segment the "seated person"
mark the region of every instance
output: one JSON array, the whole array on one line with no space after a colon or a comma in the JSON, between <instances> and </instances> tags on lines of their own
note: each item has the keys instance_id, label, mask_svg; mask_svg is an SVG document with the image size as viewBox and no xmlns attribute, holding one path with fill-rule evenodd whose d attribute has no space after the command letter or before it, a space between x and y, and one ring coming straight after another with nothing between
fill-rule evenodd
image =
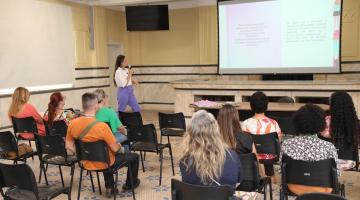
<instances>
[{"instance_id":1,"label":"seated person","mask_svg":"<svg viewBox=\"0 0 360 200\"><path fill-rule=\"evenodd\" d=\"M243 131L256 135L262 135L271 133L276 132L278 135L280 141L281 139L281 131L279 126L277 122L269 117L265 116L265 112L267 111L268 103L268 99L266 95L262 92L258 91L253 94L250 98L250 105L251 109L255 114L254 116L248 119L243 122ZM273 182L275 183L275 180L273 164L268 163L264 164L265 170L266 175L271 177ZM274 155L262 154L258 154L258 158L264 160L268 159L270 160L275 158Z\"/></svg>"},{"instance_id":2,"label":"seated person","mask_svg":"<svg viewBox=\"0 0 360 200\"><path fill-rule=\"evenodd\" d=\"M94 93L97 97L99 106L99 110L96 113L96 120L107 123L110 127L118 143L121 143L127 140L127 138L124 134L126 133L126 129L122 124L118 117L117 113L112 109L108 107L108 97L105 93L105 91L101 89L98 89L94 91Z\"/></svg>"},{"instance_id":3,"label":"seated person","mask_svg":"<svg viewBox=\"0 0 360 200\"><path fill-rule=\"evenodd\" d=\"M325 128L325 113L320 107L315 105L307 104L299 109L294 115L293 119L293 123L296 130L302 134L293 138L285 140L282 144L281 153L281 157L284 153L291 158L296 160L309 161L317 161L334 158L336 163L338 162L338 158L337 153L335 146L331 143L318 138L317 134ZM328 188L308 186L293 184L287 184L290 191L298 195L309 192L326 192L328 193L332 192L332 188Z\"/></svg>"},{"instance_id":4,"label":"seated person","mask_svg":"<svg viewBox=\"0 0 360 200\"><path fill-rule=\"evenodd\" d=\"M138 178L139 156L134 153L128 153L124 158L124 155L117 152L123 152L120 144L118 144L109 127L105 123L99 122L92 126L89 130L81 140L88 142L95 142L101 140L105 141L109 148L109 152L110 162L111 168L117 168L121 165L124 160L123 159L131 163L131 168L133 180L136 182L133 184L135 188L140 184L140 180ZM84 111L84 116L75 119L70 122L66 138L66 147L70 152L74 153L76 152L75 148L74 141L82 133L84 129L88 127L96 121L95 114L98 109L98 101L96 95L91 93L85 93L82 97L82 103ZM114 182L114 178L112 173L103 172L103 176L104 175L106 191L106 196L110 197L112 193L116 192L118 191L113 191ZM97 170L106 169L107 165L104 163L85 161L81 162L86 169L93 170ZM130 177L129 170L128 170L126 182L123 186L123 190L127 190L131 189Z\"/></svg>"},{"instance_id":5,"label":"seated person","mask_svg":"<svg viewBox=\"0 0 360 200\"><path fill-rule=\"evenodd\" d=\"M351 153L355 150L356 152L359 142L360 132L359 121L355 107L352 98L348 93L344 92L336 92L331 95L330 100L330 114L326 118L326 129L320 134L325 140L333 142L333 143L337 149L341 149L343 151L350 151ZM347 160L350 158L342 158L340 152L339 156L340 170L348 170L353 168L356 166L356 162L353 160Z\"/></svg>"},{"instance_id":6,"label":"seated person","mask_svg":"<svg viewBox=\"0 0 360 200\"><path fill-rule=\"evenodd\" d=\"M241 163L239 157L235 151L228 147L228 146L223 140L219 130L218 124L213 115L203 110L200 110L194 114L191 120L191 124L188 128L186 137L184 138L185 144L184 148L185 150L180 160L180 169L183 181L190 184L199 185L228 185L235 191L236 184L240 183L242 178L241 173Z\"/></svg>"},{"instance_id":7,"label":"seated person","mask_svg":"<svg viewBox=\"0 0 360 200\"><path fill-rule=\"evenodd\" d=\"M37 125L38 133L38 134L43 135L45 135L45 128L44 124L43 119L34 106L29 103L28 102L30 98L30 94L28 90L26 88L22 87L17 87L19 88L16 88L12 96L12 100L8 113L8 115L11 121L11 117L20 118L33 117ZM26 139L34 139L34 135L31 133L21 133L20 136Z\"/></svg>"},{"instance_id":8,"label":"seated person","mask_svg":"<svg viewBox=\"0 0 360 200\"><path fill-rule=\"evenodd\" d=\"M238 112L235 107L234 107L230 105L224 105L219 111L219 113L217 119L219 125L220 131L225 142L230 148L234 149L237 153L241 154L256 153L256 151L254 143L252 137L248 134L242 131Z\"/></svg>"},{"instance_id":9,"label":"seated person","mask_svg":"<svg viewBox=\"0 0 360 200\"><path fill-rule=\"evenodd\" d=\"M43 117L47 124L51 126L54 123L52 122L63 120L67 123L69 122L69 118L68 117L64 111L65 101L65 96L63 96L60 92L56 92L50 95L50 101L48 104L48 108L46 112Z\"/></svg>"}]
</instances>

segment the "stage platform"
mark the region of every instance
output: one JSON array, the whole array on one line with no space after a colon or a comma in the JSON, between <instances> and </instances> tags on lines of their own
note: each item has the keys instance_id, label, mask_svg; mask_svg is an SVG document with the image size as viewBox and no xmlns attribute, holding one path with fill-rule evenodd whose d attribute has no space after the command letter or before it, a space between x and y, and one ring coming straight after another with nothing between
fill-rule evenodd
<instances>
[{"instance_id":1,"label":"stage platform","mask_svg":"<svg viewBox=\"0 0 360 200\"><path fill-rule=\"evenodd\" d=\"M220 102L248 102L250 97L254 92L259 91L265 92L271 102L277 102L278 99L285 96L292 97L296 103L328 104L330 95L335 91L346 91L352 96L356 108L359 114L360 104L360 81L231 81L209 80L182 80L171 82L172 86L175 90L175 112L183 112L188 119L196 110L190 106L193 102L201 100L208 100ZM293 111L293 107L289 107L289 111ZM286 111L286 105L281 110Z\"/></svg>"}]
</instances>

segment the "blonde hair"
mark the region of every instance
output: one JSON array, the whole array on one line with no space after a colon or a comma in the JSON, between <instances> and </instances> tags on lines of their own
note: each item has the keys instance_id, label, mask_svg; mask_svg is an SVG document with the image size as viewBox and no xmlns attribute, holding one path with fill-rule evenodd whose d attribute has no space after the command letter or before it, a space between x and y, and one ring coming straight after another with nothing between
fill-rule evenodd
<instances>
[{"instance_id":1,"label":"blonde hair","mask_svg":"<svg viewBox=\"0 0 360 200\"><path fill-rule=\"evenodd\" d=\"M23 105L27 103L30 97L30 93L29 92L26 88L22 87L17 87L19 88L16 88L12 96L12 101L9 109L8 114L11 118L11 116L16 116L20 111L22 109Z\"/></svg>"},{"instance_id":2,"label":"blonde hair","mask_svg":"<svg viewBox=\"0 0 360 200\"><path fill-rule=\"evenodd\" d=\"M201 111L196 112L192 118L190 126L188 126L187 133L184 139L184 151L182 156L181 161L184 165L187 171L195 169L196 173L200 178L202 183L208 185L215 181L219 180L221 175L226 158L226 151L228 147L226 143L223 140L219 130L218 124L216 120L213 115L203 110L199 110Z\"/></svg>"}]
</instances>

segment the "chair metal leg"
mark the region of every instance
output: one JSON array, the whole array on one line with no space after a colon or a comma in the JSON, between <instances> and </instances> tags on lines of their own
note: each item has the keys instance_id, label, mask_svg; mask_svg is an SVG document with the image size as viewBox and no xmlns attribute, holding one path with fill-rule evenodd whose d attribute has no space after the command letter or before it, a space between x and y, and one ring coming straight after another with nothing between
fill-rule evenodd
<instances>
[{"instance_id":1,"label":"chair metal leg","mask_svg":"<svg viewBox=\"0 0 360 200\"><path fill-rule=\"evenodd\" d=\"M272 182L270 178L269 182L270 196L270 200L273 200L272 185Z\"/></svg>"},{"instance_id":2,"label":"chair metal leg","mask_svg":"<svg viewBox=\"0 0 360 200\"><path fill-rule=\"evenodd\" d=\"M62 170L60 165L58 166L59 168L59 170L61 178L62 186L65 187L63 176Z\"/></svg>"},{"instance_id":3,"label":"chair metal leg","mask_svg":"<svg viewBox=\"0 0 360 200\"><path fill-rule=\"evenodd\" d=\"M115 181L113 188L114 186L114 200L116 200L117 190L118 176L118 171L116 171L115 178L116 176Z\"/></svg>"},{"instance_id":4,"label":"chair metal leg","mask_svg":"<svg viewBox=\"0 0 360 200\"><path fill-rule=\"evenodd\" d=\"M78 195L77 200L80 200L81 187L82 181L82 176L83 170L84 169L80 168L80 176L78 190Z\"/></svg>"},{"instance_id":5,"label":"chair metal leg","mask_svg":"<svg viewBox=\"0 0 360 200\"><path fill-rule=\"evenodd\" d=\"M174 167L173 158L171 145L169 142L169 151L171 162L172 168L173 176L175 176Z\"/></svg>"},{"instance_id":6,"label":"chair metal leg","mask_svg":"<svg viewBox=\"0 0 360 200\"><path fill-rule=\"evenodd\" d=\"M133 199L134 200L135 200L134 184L134 178L132 174L131 165L128 161L128 165L127 163L128 167L128 169L130 176L130 182L132 191Z\"/></svg>"},{"instance_id":7,"label":"chair metal leg","mask_svg":"<svg viewBox=\"0 0 360 200\"><path fill-rule=\"evenodd\" d=\"M143 159L145 162L146 158L146 152L144 152L144 156Z\"/></svg>"},{"instance_id":8,"label":"chair metal leg","mask_svg":"<svg viewBox=\"0 0 360 200\"><path fill-rule=\"evenodd\" d=\"M92 191L95 192L94 182L93 181L92 173L93 172L89 171L92 188Z\"/></svg>"},{"instance_id":9,"label":"chair metal leg","mask_svg":"<svg viewBox=\"0 0 360 200\"><path fill-rule=\"evenodd\" d=\"M69 189L68 196L70 197L69 200L71 198L71 194L73 183L74 172L75 168L75 163L72 167L71 165L70 177L71 176Z\"/></svg>"},{"instance_id":10,"label":"chair metal leg","mask_svg":"<svg viewBox=\"0 0 360 200\"><path fill-rule=\"evenodd\" d=\"M141 161L143 172L145 172L144 164L143 160L142 151L140 151L140 155Z\"/></svg>"},{"instance_id":11,"label":"chair metal leg","mask_svg":"<svg viewBox=\"0 0 360 200\"><path fill-rule=\"evenodd\" d=\"M161 149L160 154L160 173L159 182L159 186L161 186L162 175L163 161L163 152Z\"/></svg>"},{"instance_id":12,"label":"chair metal leg","mask_svg":"<svg viewBox=\"0 0 360 200\"><path fill-rule=\"evenodd\" d=\"M99 189L99 194L102 195L101 187L100 182L99 174L100 173L96 172L98 185Z\"/></svg>"},{"instance_id":13,"label":"chair metal leg","mask_svg":"<svg viewBox=\"0 0 360 200\"><path fill-rule=\"evenodd\" d=\"M46 170L47 173L48 169L48 162L46 165L45 171Z\"/></svg>"},{"instance_id":14,"label":"chair metal leg","mask_svg":"<svg viewBox=\"0 0 360 200\"><path fill-rule=\"evenodd\" d=\"M46 185L49 185L46 172L45 169L43 162L41 165L42 169L43 173L44 171L44 176L46 183Z\"/></svg>"},{"instance_id":15,"label":"chair metal leg","mask_svg":"<svg viewBox=\"0 0 360 200\"><path fill-rule=\"evenodd\" d=\"M41 183L42 173L42 169L43 169L41 165L43 164L40 162L40 167L39 165L40 169L39 178L38 183Z\"/></svg>"},{"instance_id":16,"label":"chair metal leg","mask_svg":"<svg viewBox=\"0 0 360 200\"><path fill-rule=\"evenodd\" d=\"M267 198L267 184L265 184L263 189L264 195L264 196L263 200L266 200Z\"/></svg>"}]
</instances>

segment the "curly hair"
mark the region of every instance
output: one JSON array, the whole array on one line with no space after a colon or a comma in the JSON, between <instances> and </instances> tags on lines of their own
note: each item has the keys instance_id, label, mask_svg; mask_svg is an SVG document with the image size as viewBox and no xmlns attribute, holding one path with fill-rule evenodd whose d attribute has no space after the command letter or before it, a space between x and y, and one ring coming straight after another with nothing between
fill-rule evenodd
<instances>
[{"instance_id":1,"label":"curly hair","mask_svg":"<svg viewBox=\"0 0 360 200\"><path fill-rule=\"evenodd\" d=\"M298 111L294 113L293 117L293 121L294 127L298 132L304 135L312 135L317 134L325 129L326 125L325 118L325 113L323 109L316 105L311 104L307 104L303 106L298 110Z\"/></svg>"},{"instance_id":2,"label":"curly hair","mask_svg":"<svg viewBox=\"0 0 360 200\"><path fill-rule=\"evenodd\" d=\"M250 104L251 110L255 113L263 113L267 111L268 105L268 99L266 95L262 92L260 91L258 91L251 95L250 100Z\"/></svg>"},{"instance_id":3,"label":"curly hair","mask_svg":"<svg viewBox=\"0 0 360 200\"><path fill-rule=\"evenodd\" d=\"M359 141L359 122L355 108L354 104L351 97L348 93L344 92L336 92L331 95L330 100L330 114L331 118L330 125L330 131L331 137L336 147L341 147L342 145L351 146L357 146Z\"/></svg>"}]
</instances>

